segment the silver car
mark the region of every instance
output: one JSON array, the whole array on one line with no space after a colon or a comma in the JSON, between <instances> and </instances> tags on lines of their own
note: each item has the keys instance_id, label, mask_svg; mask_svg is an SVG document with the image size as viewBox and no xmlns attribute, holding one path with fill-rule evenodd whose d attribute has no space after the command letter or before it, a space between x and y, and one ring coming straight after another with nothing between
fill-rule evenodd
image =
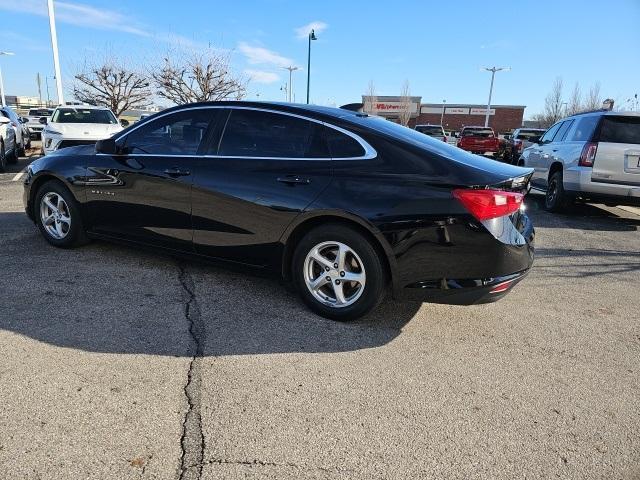
<instances>
[{"instance_id":1,"label":"silver car","mask_svg":"<svg viewBox=\"0 0 640 480\"><path fill-rule=\"evenodd\" d=\"M583 113L568 117L551 126L535 144L524 150L517 164L533 168L532 187L545 192L545 208L550 211L560 211L576 199L614 205L631 205L640 206L640 113L630 112L613 112L608 110Z\"/></svg>"}]
</instances>

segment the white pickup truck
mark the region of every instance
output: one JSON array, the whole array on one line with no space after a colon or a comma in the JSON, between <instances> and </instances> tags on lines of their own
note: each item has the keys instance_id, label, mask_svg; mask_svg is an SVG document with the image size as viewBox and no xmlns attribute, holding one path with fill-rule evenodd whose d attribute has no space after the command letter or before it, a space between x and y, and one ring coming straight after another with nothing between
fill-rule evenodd
<instances>
[{"instance_id":1,"label":"white pickup truck","mask_svg":"<svg viewBox=\"0 0 640 480\"><path fill-rule=\"evenodd\" d=\"M45 125L40 122L40 118L45 117L49 119L53 113L53 109L45 108L35 108L29 110L27 116L28 120L27 125L31 134L32 138L40 138Z\"/></svg>"}]
</instances>

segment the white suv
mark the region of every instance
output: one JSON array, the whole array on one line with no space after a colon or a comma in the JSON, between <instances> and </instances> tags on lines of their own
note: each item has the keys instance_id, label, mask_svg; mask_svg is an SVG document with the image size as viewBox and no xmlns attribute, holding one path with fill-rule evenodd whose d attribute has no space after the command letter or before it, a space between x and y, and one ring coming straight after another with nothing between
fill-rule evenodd
<instances>
[{"instance_id":1,"label":"white suv","mask_svg":"<svg viewBox=\"0 0 640 480\"><path fill-rule=\"evenodd\" d=\"M121 131L122 127L110 109L104 107L88 106L61 106L56 108L49 120L45 116L39 120L46 125L42 132L42 146L44 154L48 154L58 149L72 146L92 144L99 140L111 137L115 133Z\"/></svg>"},{"instance_id":2,"label":"white suv","mask_svg":"<svg viewBox=\"0 0 640 480\"><path fill-rule=\"evenodd\" d=\"M537 142L523 151L518 164L535 169L531 181L532 187L545 192L545 208L550 211L560 211L576 198L611 205L631 205L640 206L640 113L626 112L612 112L607 110L583 113L566 118L551 126Z\"/></svg>"}]
</instances>

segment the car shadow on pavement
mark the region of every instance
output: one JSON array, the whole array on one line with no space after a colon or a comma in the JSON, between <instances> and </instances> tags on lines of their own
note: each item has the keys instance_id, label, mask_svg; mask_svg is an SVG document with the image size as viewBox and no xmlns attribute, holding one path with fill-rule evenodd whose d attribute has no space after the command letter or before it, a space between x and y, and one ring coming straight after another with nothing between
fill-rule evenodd
<instances>
[{"instance_id":1,"label":"car shadow on pavement","mask_svg":"<svg viewBox=\"0 0 640 480\"><path fill-rule=\"evenodd\" d=\"M0 329L60 347L79 349L91 352L175 356L193 356L195 345L199 344L203 356L286 353L345 352L385 345L400 334L405 324L412 319L420 307L419 303L399 303L388 299L368 317L352 323L338 323L315 315L304 306L297 296L275 280L234 272L188 260L180 260L138 249L95 241L82 248L63 250L48 245L24 213L0 213L0 269L2 273L3 299L0 305Z\"/></svg>"},{"instance_id":2,"label":"car shadow on pavement","mask_svg":"<svg viewBox=\"0 0 640 480\"><path fill-rule=\"evenodd\" d=\"M535 194L526 196L525 202L527 213L532 216L535 227L558 228L564 228L595 231L637 231L640 226L640 217L628 214L621 210L617 214L590 204L580 203L575 203L561 213L551 213L544 210L544 196Z\"/></svg>"}]
</instances>

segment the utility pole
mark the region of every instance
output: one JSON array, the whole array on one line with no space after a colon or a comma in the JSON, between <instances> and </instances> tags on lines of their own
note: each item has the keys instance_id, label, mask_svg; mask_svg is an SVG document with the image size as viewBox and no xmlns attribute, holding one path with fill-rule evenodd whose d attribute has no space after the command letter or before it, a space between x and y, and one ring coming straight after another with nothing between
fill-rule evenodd
<instances>
[{"instance_id":1,"label":"utility pole","mask_svg":"<svg viewBox=\"0 0 640 480\"><path fill-rule=\"evenodd\" d=\"M317 40L317 38L313 29L312 29L308 37L308 65L307 86L307 90L306 103L309 104L310 94L310 63L311 41L313 40Z\"/></svg>"},{"instance_id":2,"label":"utility pole","mask_svg":"<svg viewBox=\"0 0 640 480\"><path fill-rule=\"evenodd\" d=\"M443 120L445 111L446 103L446 99L443 99L443 105L441 115L441 121L440 125L443 126Z\"/></svg>"},{"instance_id":3,"label":"utility pole","mask_svg":"<svg viewBox=\"0 0 640 480\"><path fill-rule=\"evenodd\" d=\"M40 104L42 104L42 100L41 83L41 78L39 72L38 72L36 76L36 81L38 89L39 101Z\"/></svg>"},{"instance_id":4,"label":"utility pole","mask_svg":"<svg viewBox=\"0 0 640 480\"><path fill-rule=\"evenodd\" d=\"M0 96L1 106L6 106L6 103L4 87L1 66L0 69ZM12 56L15 54L12 52L4 51L0 51L0 56Z\"/></svg>"},{"instance_id":5,"label":"utility pole","mask_svg":"<svg viewBox=\"0 0 640 480\"><path fill-rule=\"evenodd\" d=\"M292 100L292 90L293 92L292 83L292 72L299 69L298 68L297 66L289 66L287 67L282 67L285 69L289 71L289 89L288 100L291 104Z\"/></svg>"},{"instance_id":6,"label":"utility pole","mask_svg":"<svg viewBox=\"0 0 640 480\"><path fill-rule=\"evenodd\" d=\"M489 68L484 66L484 70L492 72L491 81L488 102L486 112L485 123L484 127L488 127L489 121L492 93L494 82L495 73L499 71L505 70L506 71L510 70L510 67L493 67Z\"/></svg>"},{"instance_id":7,"label":"utility pole","mask_svg":"<svg viewBox=\"0 0 640 480\"><path fill-rule=\"evenodd\" d=\"M57 36L55 20L53 0L47 0L50 30L53 54L54 65L58 102L62 106L64 103L62 84L62 78L60 70Z\"/></svg>"}]
</instances>

